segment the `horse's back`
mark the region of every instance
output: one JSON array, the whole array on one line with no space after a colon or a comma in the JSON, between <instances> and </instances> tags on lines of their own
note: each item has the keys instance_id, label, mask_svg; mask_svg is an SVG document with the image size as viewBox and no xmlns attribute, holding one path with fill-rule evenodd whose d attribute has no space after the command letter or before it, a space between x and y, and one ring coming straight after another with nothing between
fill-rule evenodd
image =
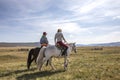
<instances>
[{"instance_id":1,"label":"horse's back","mask_svg":"<svg viewBox=\"0 0 120 80\"><path fill-rule=\"evenodd\" d=\"M55 49L57 47L53 45L49 45L51 46L47 46L46 48L51 49Z\"/></svg>"},{"instance_id":2,"label":"horse's back","mask_svg":"<svg viewBox=\"0 0 120 80\"><path fill-rule=\"evenodd\" d=\"M58 49L55 45L51 45L47 47L46 48L45 54L51 56L59 56L60 52L60 50L58 50Z\"/></svg>"}]
</instances>

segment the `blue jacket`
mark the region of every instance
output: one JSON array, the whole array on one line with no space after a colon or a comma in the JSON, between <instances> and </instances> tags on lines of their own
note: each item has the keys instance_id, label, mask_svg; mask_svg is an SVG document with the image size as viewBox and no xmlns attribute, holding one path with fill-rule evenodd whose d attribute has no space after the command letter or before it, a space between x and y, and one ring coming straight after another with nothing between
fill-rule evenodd
<instances>
[{"instance_id":1,"label":"blue jacket","mask_svg":"<svg viewBox=\"0 0 120 80\"><path fill-rule=\"evenodd\" d=\"M46 36L43 35L40 40L40 44L45 44L43 43L48 44L48 40Z\"/></svg>"}]
</instances>

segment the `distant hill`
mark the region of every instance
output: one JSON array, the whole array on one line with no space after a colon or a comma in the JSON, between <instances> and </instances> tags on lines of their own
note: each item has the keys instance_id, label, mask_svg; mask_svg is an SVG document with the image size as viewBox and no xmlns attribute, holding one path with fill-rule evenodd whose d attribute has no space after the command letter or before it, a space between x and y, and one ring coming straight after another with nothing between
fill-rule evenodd
<instances>
[{"instance_id":1,"label":"distant hill","mask_svg":"<svg viewBox=\"0 0 120 80\"><path fill-rule=\"evenodd\" d=\"M39 46L39 42L35 42L23 43L9 43L1 42L0 45L0 47L14 47L21 46L25 46L28 47L26 46L30 47Z\"/></svg>"},{"instance_id":2,"label":"distant hill","mask_svg":"<svg viewBox=\"0 0 120 80\"><path fill-rule=\"evenodd\" d=\"M112 43L107 43L95 44L90 44L86 45L82 44L77 44L77 46L120 46L120 42L110 42Z\"/></svg>"},{"instance_id":3,"label":"distant hill","mask_svg":"<svg viewBox=\"0 0 120 80\"><path fill-rule=\"evenodd\" d=\"M85 46L87 45L81 44L76 44L76 46Z\"/></svg>"},{"instance_id":4,"label":"distant hill","mask_svg":"<svg viewBox=\"0 0 120 80\"><path fill-rule=\"evenodd\" d=\"M110 42L112 43L107 43L95 44L89 44L89 46L120 46L120 42Z\"/></svg>"},{"instance_id":5,"label":"distant hill","mask_svg":"<svg viewBox=\"0 0 120 80\"><path fill-rule=\"evenodd\" d=\"M23 43L12 43L0 42L0 47L15 47L19 46L17 47L21 46L32 47L36 47L40 45L39 42L35 42ZM120 42L112 42L110 43L95 44L87 44L89 45L82 44L78 44L75 46L120 46Z\"/></svg>"}]
</instances>

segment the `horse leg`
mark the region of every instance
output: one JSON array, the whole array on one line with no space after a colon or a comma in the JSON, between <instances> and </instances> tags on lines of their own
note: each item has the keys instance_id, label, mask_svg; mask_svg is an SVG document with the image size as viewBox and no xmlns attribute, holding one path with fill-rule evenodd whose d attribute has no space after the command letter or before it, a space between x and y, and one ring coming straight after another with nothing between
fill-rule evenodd
<instances>
[{"instance_id":1,"label":"horse leg","mask_svg":"<svg viewBox=\"0 0 120 80\"><path fill-rule=\"evenodd\" d=\"M37 60L37 63L39 71L41 71L42 66L46 60L46 58L42 56L41 55L38 62Z\"/></svg>"},{"instance_id":2,"label":"horse leg","mask_svg":"<svg viewBox=\"0 0 120 80\"><path fill-rule=\"evenodd\" d=\"M47 60L46 65L47 67L50 61L48 60Z\"/></svg>"},{"instance_id":3,"label":"horse leg","mask_svg":"<svg viewBox=\"0 0 120 80\"><path fill-rule=\"evenodd\" d=\"M41 64L40 64L39 69L41 72L42 65L45 63L43 62L49 61L47 62L51 65L49 66L52 66L52 69L55 69L53 65L51 64L51 60L53 59L49 58L51 59L46 59L46 56L45 59L44 57L42 61L41 59Z\"/></svg>"},{"instance_id":4,"label":"horse leg","mask_svg":"<svg viewBox=\"0 0 120 80\"><path fill-rule=\"evenodd\" d=\"M52 56L49 60L49 65L51 66L52 70L56 70L53 64L52 63Z\"/></svg>"},{"instance_id":5,"label":"horse leg","mask_svg":"<svg viewBox=\"0 0 120 80\"><path fill-rule=\"evenodd\" d=\"M44 63L44 60L42 60L40 65L39 66L39 71L41 71L43 63Z\"/></svg>"},{"instance_id":6,"label":"horse leg","mask_svg":"<svg viewBox=\"0 0 120 80\"><path fill-rule=\"evenodd\" d=\"M42 66L44 62L43 58L44 60L44 58L41 57L39 60L39 62L37 62L37 66L39 70L40 72L42 67Z\"/></svg>"},{"instance_id":7,"label":"horse leg","mask_svg":"<svg viewBox=\"0 0 120 80\"><path fill-rule=\"evenodd\" d=\"M67 56L64 56L64 70L67 70L68 63L67 58Z\"/></svg>"},{"instance_id":8,"label":"horse leg","mask_svg":"<svg viewBox=\"0 0 120 80\"><path fill-rule=\"evenodd\" d=\"M42 66L44 62L44 49L42 49L42 51L41 49L37 58L37 61L36 61L38 69L41 71Z\"/></svg>"}]
</instances>

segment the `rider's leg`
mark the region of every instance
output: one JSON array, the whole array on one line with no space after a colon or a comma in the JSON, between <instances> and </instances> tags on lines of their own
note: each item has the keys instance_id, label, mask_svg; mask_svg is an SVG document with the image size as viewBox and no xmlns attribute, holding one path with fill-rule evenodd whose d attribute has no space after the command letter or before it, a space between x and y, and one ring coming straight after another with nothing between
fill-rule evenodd
<instances>
[{"instance_id":1,"label":"rider's leg","mask_svg":"<svg viewBox=\"0 0 120 80\"><path fill-rule=\"evenodd\" d=\"M68 46L61 41L58 42L58 43L65 48L62 54L63 55L67 55L67 52Z\"/></svg>"},{"instance_id":2,"label":"rider's leg","mask_svg":"<svg viewBox=\"0 0 120 80\"><path fill-rule=\"evenodd\" d=\"M68 46L62 42L61 43L61 44L64 48L63 54L61 55L67 55L67 52Z\"/></svg>"},{"instance_id":3,"label":"rider's leg","mask_svg":"<svg viewBox=\"0 0 120 80\"><path fill-rule=\"evenodd\" d=\"M65 48L62 55L67 55L67 51L68 47L65 47Z\"/></svg>"}]
</instances>

